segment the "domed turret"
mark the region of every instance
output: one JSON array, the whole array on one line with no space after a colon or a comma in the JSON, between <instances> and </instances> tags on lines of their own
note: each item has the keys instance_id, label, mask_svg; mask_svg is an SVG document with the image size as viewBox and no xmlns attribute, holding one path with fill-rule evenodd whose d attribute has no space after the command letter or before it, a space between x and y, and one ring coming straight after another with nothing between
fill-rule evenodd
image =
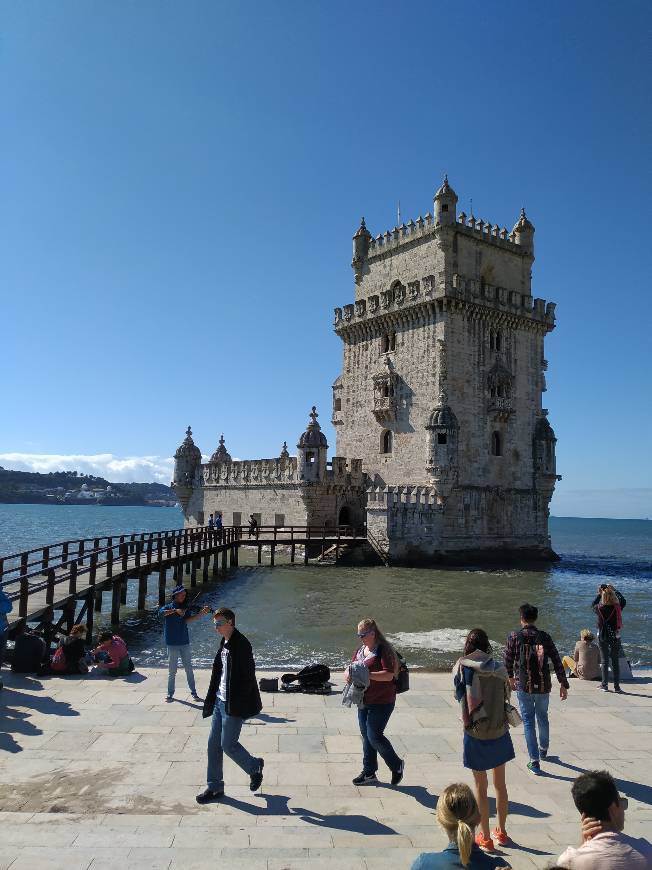
<instances>
[{"instance_id":1,"label":"domed turret","mask_svg":"<svg viewBox=\"0 0 652 870\"><path fill-rule=\"evenodd\" d=\"M459 424L456 416L448 404L440 404L434 408L429 417L425 427L427 431L427 454L426 469L436 493L439 502L443 504L457 481L458 469L458 442Z\"/></svg>"},{"instance_id":2,"label":"domed turret","mask_svg":"<svg viewBox=\"0 0 652 870\"><path fill-rule=\"evenodd\" d=\"M355 273L356 283L362 278L363 265L367 257L371 235L366 227L364 218L362 216L360 226L353 237L353 252L352 267Z\"/></svg>"},{"instance_id":3,"label":"domed turret","mask_svg":"<svg viewBox=\"0 0 652 870\"><path fill-rule=\"evenodd\" d=\"M533 239L535 230L533 225L526 216L525 209L522 207L519 219L515 225L512 231L515 243L523 247L530 253L534 252Z\"/></svg>"},{"instance_id":4,"label":"domed turret","mask_svg":"<svg viewBox=\"0 0 652 870\"><path fill-rule=\"evenodd\" d=\"M224 437L222 433L219 440L219 443L217 448L211 457L211 463L230 463L232 459L225 446Z\"/></svg>"},{"instance_id":5,"label":"domed turret","mask_svg":"<svg viewBox=\"0 0 652 870\"><path fill-rule=\"evenodd\" d=\"M445 175L443 183L434 196L434 215L435 225L442 225L455 223L457 218L456 209L458 198L454 190L449 186L447 175Z\"/></svg>"},{"instance_id":6,"label":"domed turret","mask_svg":"<svg viewBox=\"0 0 652 870\"><path fill-rule=\"evenodd\" d=\"M190 425L186 431L186 437L174 454L175 461L174 470L174 484L191 485L192 480L197 466L201 463L201 452L192 439L192 433Z\"/></svg>"},{"instance_id":7,"label":"domed turret","mask_svg":"<svg viewBox=\"0 0 652 870\"><path fill-rule=\"evenodd\" d=\"M298 451L298 471L300 480L311 481L315 482L324 479L326 470L326 462L328 445L327 440L318 423L316 407L313 405L310 416L311 421L300 437L297 445Z\"/></svg>"}]
</instances>

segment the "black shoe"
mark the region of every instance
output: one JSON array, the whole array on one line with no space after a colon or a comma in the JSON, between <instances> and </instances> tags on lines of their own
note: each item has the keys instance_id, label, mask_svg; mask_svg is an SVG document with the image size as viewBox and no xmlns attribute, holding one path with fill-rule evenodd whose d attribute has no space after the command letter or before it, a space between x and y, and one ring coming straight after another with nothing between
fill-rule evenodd
<instances>
[{"instance_id":1,"label":"black shoe","mask_svg":"<svg viewBox=\"0 0 652 870\"><path fill-rule=\"evenodd\" d=\"M193 700L201 702L203 699L195 692L196 693L191 693L191 696Z\"/></svg>"},{"instance_id":2,"label":"black shoe","mask_svg":"<svg viewBox=\"0 0 652 870\"><path fill-rule=\"evenodd\" d=\"M250 777L250 790L253 792L257 791L260 787L262 783L263 779L263 773L264 761L261 757L259 760L259 768L257 772L253 773Z\"/></svg>"},{"instance_id":3,"label":"black shoe","mask_svg":"<svg viewBox=\"0 0 652 870\"><path fill-rule=\"evenodd\" d=\"M540 760L541 759L546 759L548 754L548 750L546 749L539 749Z\"/></svg>"},{"instance_id":4,"label":"black shoe","mask_svg":"<svg viewBox=\"0 0 652 870\"><path fill-rule=\"evenodd\" d=\"M351 781L355 785L361 785L374 784L379 783L375 772L370 773L368 774L363 771Z\"/></svg>"},{"instance_id":5,"label":"black shoe","mask_svg":"<svg viewBox=\"0 0 652 870\"><path fill-rule=\"evenodd\" d=\"M405 762L402 760L398 769L392 772L391 783L392 786L395 786L399 784L403 778Z\"/></svg>"},{"instance_id":6,"label":"black shoe","mask_svg":"<svg viewBox=\"0 0 652 870\"><path fill-rule=\"evenodd\" d=\"M620 694L624 694L624 692L620 686L616 687L614 687L614 692Z\"/></svg>"},{"instance_id":7,"label":"black shoe","mask_svg":"<svg viewBox=\"0 0 652 870\"><path fill-rule=\"evenodd\" d=\"M224 797L224 792L215 792L208 788L206 788L204 792L196 796L196 802L200 804L207 804L212 802L216 802L220 800Z\"/></svg>"}]
</instances>

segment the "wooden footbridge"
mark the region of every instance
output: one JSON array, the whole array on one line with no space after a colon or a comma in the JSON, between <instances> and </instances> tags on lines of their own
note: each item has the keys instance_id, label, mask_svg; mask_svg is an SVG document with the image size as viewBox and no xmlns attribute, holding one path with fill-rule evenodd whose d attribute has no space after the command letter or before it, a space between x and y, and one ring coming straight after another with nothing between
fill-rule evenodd
<instances>
[{"instance_id":1,"label":"wooden footbridge","mask_svg":"<svg viewBox=\"0 0 652 870\"><path fill-rule=\"evenodd\" d=\"M290 562L295 563L299 546L304 564L308 564L310 555L321 557L329 552L336 565L343 550L369 543L366 531L344 526L335 528L306 526L275 527L262 525L252 532L247 527L231 526L219 530L201 527L66 541L0 558L0 587L16 605L8 616L10 636L15 635L28 621L51 626L57 631L69 632L73 624L85 620L89 638L93 629L94 612L102 612L105 599L110 602L111 624L119 623L121 605L126 605L129 580L137 582L137 609L145 610L149 577L156 577L159 604L165 603L168 571L172 571L173 583L181 582L184 573L189 575L191 588L204 583L238 565L238 556L241 546L257 548L257 561L261 565L263 547L269 547L270 565L274 566L277 549L289 550ZM58 621L54 621L54 611L61 612Z\"/></svg>"}]
</instances>

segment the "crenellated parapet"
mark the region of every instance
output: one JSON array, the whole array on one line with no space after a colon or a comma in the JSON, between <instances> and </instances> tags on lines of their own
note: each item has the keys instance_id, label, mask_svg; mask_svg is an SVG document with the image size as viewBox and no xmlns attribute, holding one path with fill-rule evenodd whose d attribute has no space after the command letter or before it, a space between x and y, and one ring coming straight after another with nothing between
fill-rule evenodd
<instances>
[{"instance_id":1,"label":"crenellated parapet","mask_svg":"<svg viewBox=\"0 0 652 870\"><path fill-rule=\"evenodd\" d=\"M437 496L436 489L432 487L404 485L406 486L372 486L367 488L367 510L379 510L411 508L421 510L431 509L440 511L441 507L437 502Z\"/></svg>"},{"instance_id":2,"label":"crenellated parapet","mask_svg":"<svg viewBox=\"0 0 652 870\"><path fill-rule=\"evenodd\" d=\"M404 283L396 281L389 287L379 293L335 309L334 328L336 333L343 335L352 330L382 330L385 326L412 322L421 318L429 318L448 307L459 308L461 304L470 306L479 314L493 314L503 321L510 318L514 321L514 326L530 324L546 332L554 329L556 304L520 291L495 285L454 273L450 285L429 274Z\"/></svg>"},{"instance_id":3,"label":"crenellated parapet","mask_svg":"<svg viewBox=\"0 0 652 870\"><path fill-rule=\"evenodd\" d=\"M326 464L326 482L338 485L352 486L359 486L363 483L364 474L362 468L362 460L358 459L348 459L345 457L334 457L331 461Z\"/></svg>"},{"instance_id":4,"label":"crenellated parapet","mask_svg":"<svg viewBox=\"0 0 652 870\"><path fill-rule=\"evenodd\" d=\"M270 459L246 460L226 462L210 462L201 465L199 483L203 486L223 486L227 485L254 486L268 486L272 483L286 484L295 484L299 482L298 471L298 461L296 457L281 458L277 457Z\"/></svg>"}]
</instances>

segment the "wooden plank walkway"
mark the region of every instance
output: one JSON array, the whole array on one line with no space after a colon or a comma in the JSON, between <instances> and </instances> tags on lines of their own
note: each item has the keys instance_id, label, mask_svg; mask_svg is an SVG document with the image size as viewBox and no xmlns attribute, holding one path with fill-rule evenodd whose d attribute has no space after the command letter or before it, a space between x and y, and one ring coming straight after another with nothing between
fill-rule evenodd
<instances>
[{"instance_id":1,"label":"wooden plank walkway","mask_svg":"<svg viewBox=\"0 0 652 870\"><path fill-rule=\"evenodd\" d=\"M263 547L270 547L270 565L274 564L277 547L289 548L291 563L296 561L297 547L301 548L304 564L308 564L310 553L332 551L336 564L342 548L367 544L367 536L349 527L259 527L251 534L246 527L230 526L219 530L201 527L61 542L0 558L0 586L18 606L9 616L10 633L14 634L27 622L37 621L51 623L53 611L63 611L56 629L63 630L64 622L68 630L85 616L89 635L93 626L93 613L102 610L105 592L110 592L111 623L119 623L121 605L127 602L127 583L132 579L138 582L138 609L145 609L148 575L158 573L158 602L165 602L167 574L172 569L174 580L178 582L185 572L190 575L190 585L195 587L200 576L203 583L238 564L239 549L244 546L257 548L258 564L262 562ZM76 612L79 601L83 602L81 612Z\"/></svg>"}]
</instances>

